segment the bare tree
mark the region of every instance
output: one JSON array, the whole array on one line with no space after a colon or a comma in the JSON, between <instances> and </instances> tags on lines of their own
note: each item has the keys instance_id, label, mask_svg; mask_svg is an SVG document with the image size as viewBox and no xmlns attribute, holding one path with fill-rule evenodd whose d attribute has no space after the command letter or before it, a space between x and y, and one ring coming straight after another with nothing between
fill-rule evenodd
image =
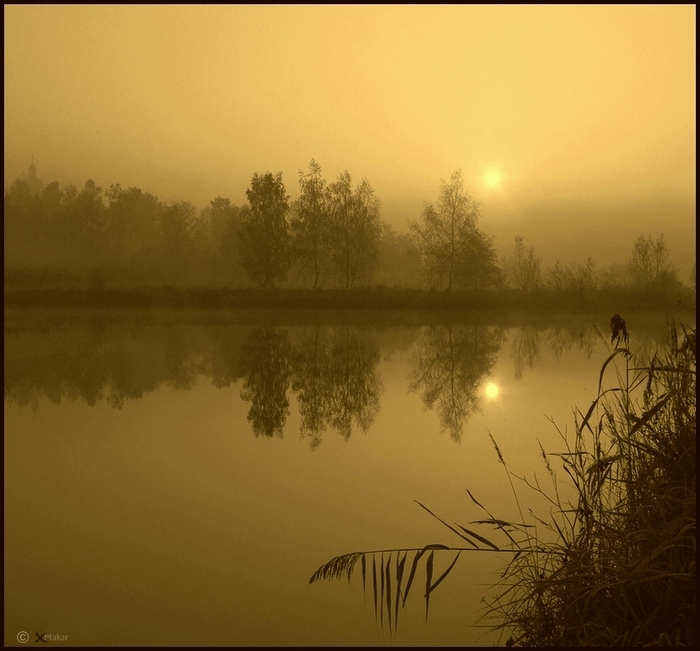
<instances>
[{"instance_id":1,"label":"bare tree","mask_svg":"<svg viewBox=\"0 0 700 651\"><path fill-rule=\"evenodd\" d=\"M575 278L579 290L594 290L598 288L598 274L596 270L596 265L591 256L589 256L583 264L578 266Z\"/></svg>"},{"instance_id":2,"label":"bare tree","mask_svg":"<svg viewBox=\"0 0 700 651\"><path fill-rule=\"evenodd\" d=\"M541 259L535 255L533 246L526 248L524 242L524 238L519 235L515 237L515 247L514 254L509 260L507 265L512 276L517 286L527 291L532 291L537 289L541 283Z\"/></svg>"},{"instance_id":3,"label":"bare tree","mask_svg":"<svg viewBox=\"0 0 700 651\"><path fill-rule=\"evenodd\" d=\"M552 267L547 270L545 274L547 287L554 290L562 292L570 288L574 282L574 275L569 266L564 266L558 259Z\"/></svg>"},{"instance_id":4,"label":"bare tree","mask_svg":"<svg viewBox=\"0 0 700 651\"><path fill-rule=\"evenodd\" d=\"M639 287L649 290L662 288L677 283L678 270L670 266L669 253L663 234L656 239L651 236L640 235L635 242L631 258L628 264L634 283Z\"/></svg>"}]
</instances>

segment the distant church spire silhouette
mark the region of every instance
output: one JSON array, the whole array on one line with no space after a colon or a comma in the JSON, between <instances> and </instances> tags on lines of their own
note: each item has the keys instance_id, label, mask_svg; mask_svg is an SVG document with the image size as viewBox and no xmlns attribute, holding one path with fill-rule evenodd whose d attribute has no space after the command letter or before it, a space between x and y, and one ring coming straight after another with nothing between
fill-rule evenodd
<instances>
[{"instance_id":1,"label":"distant church spire silhouette","mask_svg":"<svg viewBox=\"0 0 700 651\"><path fill-rule=\"evenodd\" d=\"M29 175L26 179L26 181L32 194L38 194L42 191L44 187L44 183L38 177L36 173L36 167L33 160L33 154L29 168Z\"/></svg>"}]
</instances>

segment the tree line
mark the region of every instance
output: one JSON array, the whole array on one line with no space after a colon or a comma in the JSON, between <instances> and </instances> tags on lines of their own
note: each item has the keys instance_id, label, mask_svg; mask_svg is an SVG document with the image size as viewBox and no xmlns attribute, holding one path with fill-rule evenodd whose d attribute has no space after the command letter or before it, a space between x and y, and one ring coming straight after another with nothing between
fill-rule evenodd
<instances>
[{"instance_id":1,"label":"tree line","mask_svg":"<svg viewBox=\"0 0 700 651\"><path fill-rule=\"evenodd\" d=\"M38 192L32 191L26 179L18 179L6 188L4 197L6 266L14 264L38 268L65 267L92 269L97 284L112 277L137 283L204 284L270 287L280 285L347 288L377 284L478 291L511 287L526 291L583 292L610 286L632 286L651 291L677 288L680 284L663 236L639 235L627 263L599 269L591 257L575 267L557 261L545 270L533 246L526 246L523 236L516 236L511 254L499 259L492 238L480 228L482 205L466 191L461 171L455 171L448 181L441 181L436 203L425 203L418 219L408 219L408 234L397 233L380 217L380 202L367 178L355 183L347 170L330 183L323 177L320 165L312 158L307 171L299 170L299 197L292 202L280 173L254 173L246 192L248 203L238 207L227 198L217 197L201 211L188 201L163 202L150 193L113 183L106 191L89 179L81 189L53 181Z\"/></svg>"}]
</instances>

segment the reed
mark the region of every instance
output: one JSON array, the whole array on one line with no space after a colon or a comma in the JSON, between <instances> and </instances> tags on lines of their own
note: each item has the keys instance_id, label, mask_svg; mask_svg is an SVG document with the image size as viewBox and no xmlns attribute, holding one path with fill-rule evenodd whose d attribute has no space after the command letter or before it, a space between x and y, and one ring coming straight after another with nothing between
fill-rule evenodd
<instances>
[{"instance_id":1,"label":"reed","mask_svg":"<svg viewBox=\"0 0 700 651\"><path fill-rule=\"evenodd\" d=\"M544 487L536 478L518 477L510 471L496 441L491 438L499 460L506 472L519 512L519 523L496 518L467 490L468 496L486 516L470 523L472 528L447 523L421 504L434 517L467 543L459 548L434 543L419 549L396 549L340 555L317 570L310 580L350 577L357 562L361 561L364 586L371 561L375 613L379 622L397 632L399 612L405 604L419 565L424 563L426 580L424 596L427 618L430 595L447 576L462 553L495 553L507 556L499 581L484 598L484 613L479 623L500 632L506 646L695 646L696 461L696 329L669 324L665 351L642 361L631 352L625 321L617 315L612 319L609 355L601 367L598 394L585 413L576 410L574 434L568 435L559 430L563 452L541 452L550 485ZM513 479L546 500L551 510L543 516L521 508L526 496L518 494ZM449 554L453 559L447 570L435 580L433 576L434 554ZM495 529L498 540L477 533L472 529L487 526Z\"/></svg>"}]
</instances>

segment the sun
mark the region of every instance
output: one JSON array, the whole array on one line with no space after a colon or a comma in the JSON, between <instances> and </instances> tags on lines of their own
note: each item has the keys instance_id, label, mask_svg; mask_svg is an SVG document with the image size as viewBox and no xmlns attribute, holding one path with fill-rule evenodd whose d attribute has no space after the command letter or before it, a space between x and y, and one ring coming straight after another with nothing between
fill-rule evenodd
<instances>
[{"instance_id":1,"label":"sun","mask_svg":"<svg viewBox=\"0 0 700 651\"><path fill-rule=\"evenodd\" d=\"M497 385L493 383L490 383L486 386L485 391L486 395L490 398L495 398L498 394L499 390Z\"/></svg>"},{"instance_id":2,"label":"sun","mask_svg":"<svg viewBox=\"0 0 700 651\"><path fill-rule=\"evenodd\" d=\"M487 187L494 189L500 187L502 180L502 176L499 170L495 168L489 168L485 171L483 179Z\"/></svg>"}]
</instances>

